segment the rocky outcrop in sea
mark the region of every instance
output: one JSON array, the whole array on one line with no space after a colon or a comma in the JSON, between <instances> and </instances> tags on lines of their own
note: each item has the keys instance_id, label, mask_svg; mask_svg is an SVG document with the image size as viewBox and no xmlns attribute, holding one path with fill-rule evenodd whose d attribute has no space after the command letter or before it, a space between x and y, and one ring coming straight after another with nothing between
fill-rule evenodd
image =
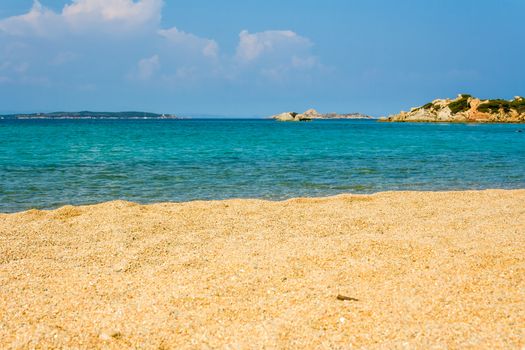
<instances>
[{"instance_id":1,"label":"rocky outcrop in sea","mask_svg":"<svg viewBox=\"0 0 525 350\"><path fill-rule=\"evenodd\" d=\"M525 123L525 98L518 96L511 100L496 99L492 100L482 100L466 94L461 94L455 99L437 99L420 107L413 108L408 112L402 111L401 113L380 119L380 121L393 122L435 122L486 123Z\"/></svg>"},{"instance_id":2,"label":"rocky outcrop in sea","mask_svg":"<svg viewBox=\"0 0 525 350\"><path fill-rule=\"evenodd\" d=\"M322 114L318 112L314 109L309 109L303 113L291 112L286 112L276 115L275 115L270 118L280 121L293 121L291 122L308 121L318 119L372 119L372 117L363 114L357 113L344 114L330 113Z\"/></svg>"}]
</instances>

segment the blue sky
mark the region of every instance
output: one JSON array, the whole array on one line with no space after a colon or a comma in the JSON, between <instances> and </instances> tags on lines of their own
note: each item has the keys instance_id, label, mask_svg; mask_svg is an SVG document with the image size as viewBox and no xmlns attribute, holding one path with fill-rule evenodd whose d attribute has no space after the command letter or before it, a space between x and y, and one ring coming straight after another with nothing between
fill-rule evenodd
<instances>
[{"instance_id":1,"label":"blue sky","mask_svg":"<svg viewBox=\"0 0 525 350\"><path fill-rule=\"evenodd\" d=\"M189 113L246 116L262 116L289 110L301 111L312 107L324 112L361 112L377 116L395 113L437 98L448 97L464 92L483 97L511 98L515 95L525 95L525 47L522 43L525 29L522 23L525 0L391 0L260 1L170 0L40 0L1 0L0 13L0 113L69 110L139 110L183 114Z\"/></svg>"}]
</instances>

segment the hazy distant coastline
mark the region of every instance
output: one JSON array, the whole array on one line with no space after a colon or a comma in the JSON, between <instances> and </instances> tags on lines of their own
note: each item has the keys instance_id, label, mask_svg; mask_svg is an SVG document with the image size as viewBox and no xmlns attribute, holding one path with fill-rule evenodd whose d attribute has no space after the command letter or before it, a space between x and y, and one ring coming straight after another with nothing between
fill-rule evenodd
<instances>
[{"instance_id":1,"label":"hazy distant coastline","mask_svg":"<svg viewBox=\"0 0 525 350\"><path fill-rule=\"evenodd\" d=\"M40 113L22 113L0 114L0 120L93 120L160 120L169 119L173 120L186 119L270 119L267 117L257 115L243 116L236 115L236 116L208 114L185 114L181 115L169 114L162 114L156 113L135 111L117 112L104 112L82 111L80 112L62 112ZM309 111L302 114L294 113L288 113L294 116L299 120L328 119L377 119L366 115L358 113L346 114L326 113L328 114L319 114L314 110L310 110L316 113L308 113ZM281 120L280 118L270 117L271 119Z\"/></svg>"},{"instance_id":2,"label":"hazy distant coastline","mask_svg":"<svg viewBox=\"0 0 525 350\"><path fill-rule=\"evenodd\" d=\"M469 123L525 123L525 98L517 95L513 100L495 99L482 100L467 94L460 94L456 99L438 99L421 106L411 108L409 112L404 111L387 117L376 118L364 113L319 113L314 109L310 109L302 113L292 112L286 112L266 117L257 117L253 116L246 118L228 116L212 115L187 114L183 116L172 114L137 111L111 112L96 112L92 111L37 113L0 114L0 119L9 120L65 120L100 120L104 119L111 120L138 120L217 119L271 119L283 122L294 122L318 120L336 120L340 119L361 120L376 120L386 122Z\"/></svg>"},{"instance_id":3,"label":"hazy distant coastline","mask_svg":"<svg viewBox=\"0 0 525 350\"><path fill-rule=\"evenodd\" d=\"M31 119L186 119L172 114L161 114L146 112L131 111L125 112L102 112L82 111L80 112L63 112L41 113L17 114L12 114L0 115L0 119L14 119L18 120Z\"/></svg>"}]
</instances>

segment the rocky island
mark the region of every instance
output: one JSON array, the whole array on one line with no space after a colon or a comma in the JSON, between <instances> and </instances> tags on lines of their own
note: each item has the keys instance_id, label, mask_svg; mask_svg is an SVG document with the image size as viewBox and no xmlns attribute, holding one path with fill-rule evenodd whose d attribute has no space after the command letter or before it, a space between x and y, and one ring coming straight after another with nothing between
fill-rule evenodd
<instances>
[{"instance_id":1,"label":"rocky island","mask_svg":"<svg viewBox=\"0 0 525 350\"><path fill-rule=\"evenodd\" d=\"M480 123L525 123L525 98L517 96L512 100L495 99L491 100L482 100L466 94L461 94L455 99L437 99L420 107L413 108L408 112L403 111L399 114L380 119L380 121L393 122L439 122Z\"/></svg>"},{"instance_id":2,"label":"rocky island","mask_svg":"<svg viewBox=\"0 0 525 350\"><path fill-rule=\"evenodd\" d=\"M280 121L288 121L295 122L304 121L308 121L316 119L372 119L372 117L358 113L343 114L331 113L322 114L318 112L314 109L309 109L303 113L291 112L285 112L271 117L269 118L274 119Z\"/></svg>"}]
</instances>

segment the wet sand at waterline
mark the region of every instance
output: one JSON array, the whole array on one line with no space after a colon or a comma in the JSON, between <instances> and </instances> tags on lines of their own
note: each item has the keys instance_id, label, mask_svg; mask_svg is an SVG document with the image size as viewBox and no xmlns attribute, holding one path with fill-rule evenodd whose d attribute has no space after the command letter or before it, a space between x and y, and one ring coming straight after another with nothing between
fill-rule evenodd
<instances>
[{"instance_id":1,"label":"wet sand at waterline","mask_svg":"<svg viewBox=\"0 0 525 350\"><path fill-rule=\"evenodd\" d=\"M525 190L490 190L462 192L388 192L371 195L343 195L329 198L297 199L280 202L238 200L142 205L119 201L96 205L0 215L0 348L107 348L112 349L243 348L490 348L521 349L525 344Z\"/></svg>"}]
</instances>

